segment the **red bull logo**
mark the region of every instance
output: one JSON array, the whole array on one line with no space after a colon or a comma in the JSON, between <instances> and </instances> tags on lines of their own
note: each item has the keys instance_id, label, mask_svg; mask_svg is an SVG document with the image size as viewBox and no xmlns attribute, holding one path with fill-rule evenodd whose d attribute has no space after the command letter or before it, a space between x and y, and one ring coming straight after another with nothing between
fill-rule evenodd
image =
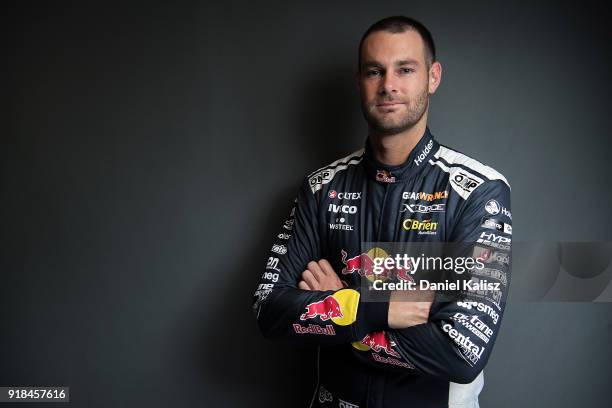
<instances>
[{"instance_id":1,"label":"red bull logo","mask_svg":"<svg viewBox=\"0 0 612 408\"><path fill-rule=\"evenodd\" d=\"M341 249L342 262L345 266L340 273L345 274L351 274L357 272L361 276L369 277L374 275L374 262L368 253L364 253L347 259L347 252Z\"/></svg>"},{"instance_id":2,"label":"red bull logo","mask_svg":"<svg viewBox=\"0 0 612 408\"><path fill-rule=\"evenodd\" d=\"M388 171L383 169L384 170L377 170L376 179L377 181L385 183L395 183L396 181L396 177L391 175L392 174Z\"/></svg>"},{"instance_id":3,"label":"red bull logo","mask_svg":"<svg viewBox=\"0 0 612 408\"><path fill-rule=\"evenodd\" d=\"M344 318L339 302L331 295L323 300L311 303L306 306L306 312L301 315L300 318L302 320L312 319L318 317L322 320L325 321L329 320L333 318Z\"/></svg>"},{"instance_id":4,"label":"red bull logo","mask_svg":"<svg viewBox=\"0 0 612 408\"><path fill-rule=\"evenodd\" d=\"M313 319L317 317L323 321L331 320L335 324L341 326L346 326L356 322L357 312L359 304L360 293L356 290L345 288L347 289L341 289L322 300L311 303L305 306L305 311L300 317L301 320Z\"/></svg>"},{"instance_id":5,"label":"red bull logo","mask_svg":"<svg viewBox=\"0 0 612 408\"><path fill-rule=\"evenodd\" d=\"M413 272L414 268L411 262L410 263L407 268L403 268L399 266L396 267L394 271L395 271L395 275L399 280L414 282L414 279L412 275L412 270Z\"/></svg>"},{"instance_id":6,"label":"red bull logo","mask_svg":"<svg viewBox=\"0 0 612 408\"><path fill-rule=\"evenodd\" d=\"M400 354L393 350L391 343L388 337L384 331L379 331L367 335L362 339L360 343L375 352L379 353L383 351L388 355L400 358Z\"/></svg>"},{"instance_id":7,"label":"red bull logo","mask_svg":"<svg viewBox=\"0 0 612 408\"><path fill-rule=\"evenodd\" d=\"M374 259L384 258L388 255L385 251L379 248L372 248L369 252L358 255L347 259L348 254L345 250L341 250L341 262L345 265L341 272L343 274L349 274L356 273L367 278L372 281L378 279L386 280L388 278L395 276L400 280L409 281L414 281L412 275L413 265L410 263L407 268L396 267L393 269L389 269L385 268L381 273L377 273L380 269L377 271Z\"/></svg>"}]
</instances>

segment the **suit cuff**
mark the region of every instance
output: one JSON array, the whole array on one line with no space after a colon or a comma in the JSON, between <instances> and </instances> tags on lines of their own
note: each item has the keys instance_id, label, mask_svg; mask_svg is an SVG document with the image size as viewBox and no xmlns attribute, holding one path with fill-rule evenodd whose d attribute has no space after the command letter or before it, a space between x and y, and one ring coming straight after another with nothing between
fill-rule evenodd
<instances>
[{"instance_id":1,"label":"suit cuff","mask_svg":"<svg viewBox=\"0 0 612 408\"><path fill-rule=\"evenodd\" d=\"M370 333L388 329L389 294L383 298L378 298L375 300L364 301L360 299L355 330L356 341L362 340L364 336Z\"/></svg>"}]
</instances>

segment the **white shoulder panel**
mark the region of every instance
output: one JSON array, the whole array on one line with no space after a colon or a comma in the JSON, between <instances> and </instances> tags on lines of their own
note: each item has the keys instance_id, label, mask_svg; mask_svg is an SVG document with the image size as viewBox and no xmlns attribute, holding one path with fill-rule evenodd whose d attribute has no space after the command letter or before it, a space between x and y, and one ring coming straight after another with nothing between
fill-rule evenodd
<instances>
[{"instance_id":1,"label":"white shoulder panel","mask_svg":"<svg viewBox=\"0 0 612 408\"><path fill-rule=\"evenodd\" d=\"M485 176L490 180L500 180L510 187L509 183L503 175L492 168L483 164L480 162L463 154L443 146L441 146L434 156L436 158L442 158L452 166L454 164L460 164L469 168Z\"/></svg>"},{"instance_id":2,"label":"white shoulder panel","mask_svg":"<svg viewBox=\"0 0 612 408\"><path fill-rule=\"evenodd\" d=\"M337 172L347 169L350 165L355 165L361 162L365 149L363 148L335 161L330 164L319 169L309 175L308 179L309 185L313 193L321 189L323 185L329 183L334 177Z\"/></svg>"},{"instance_id":3,"label":"white shoulder panel","mask_svg":"<svg viewBox=\"0 0 612 408\"><path fill-rule=\"evenodd\" d=\"M460 167L452 166L448 166L440 161L434 161L430 159L429 163L432 165L436 165L449 174L449 181L453 189L465 200L467 200L471 193L480 185L485 181L483 179L467 171Z\"/></svg>"}]
</instances>

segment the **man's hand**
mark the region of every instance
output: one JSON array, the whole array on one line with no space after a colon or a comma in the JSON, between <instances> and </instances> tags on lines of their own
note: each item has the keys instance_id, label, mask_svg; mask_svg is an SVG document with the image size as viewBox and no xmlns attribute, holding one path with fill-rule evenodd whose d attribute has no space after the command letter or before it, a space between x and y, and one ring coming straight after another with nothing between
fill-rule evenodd
<instances>
[{"instance_id":1,"label":"man's hand","mask_svg":"<svg viewBox=\"0 0 612 408\"><path fill-rule=\"evenodd\" d=\"M343 288L342 283L328 261L324 259L322 259L317 262L313 261L308 263L307 268L302 274L302 281L299 282L298 287L304 290L319 290L323 291L328 290L338 290Z\"/></svg>"},{"instance_id":2,"label":"man's hand","mask_svg":"<svg viewBox=\"0 0 612 408\"><path fill-rule=\"evenodd\" d=\"M435 293L434 291L424 290L411 290L409 291L396 291L392 292L390 299L388 315L388 324L391 329L403 329L420 324L427 323L431 306Z\"/></svg>"}]
</instances>

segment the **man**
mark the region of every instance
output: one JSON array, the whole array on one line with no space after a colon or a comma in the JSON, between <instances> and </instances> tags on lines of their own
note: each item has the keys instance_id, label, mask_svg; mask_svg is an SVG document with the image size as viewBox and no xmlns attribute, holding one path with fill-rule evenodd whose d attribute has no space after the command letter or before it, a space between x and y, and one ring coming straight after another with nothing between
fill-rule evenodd
<instances>
[{"instance_id":1,"label":"man","mask_svg":"<svg viewBox=\"0 0 612 408\"><path fill-rule=\"evenodd\" d=\"M315 171L305 179L289 218L283 223L254 297L254 307L261 330L268 337L289 339L319 345L319 376L311 406L340 407L477 407L479 393L483 385L482 371L488 359L500 327L509 280L509 256L511 237L510 189L505 178L498 172L463 154L439 144L427 128L429 95L435 92L441 81L442 67L436 59L433 37L421 23L407 17L390 17L376 23L365 32L359 48L358 84L363 112L370 128L365 148ZM462 301L433 301L433 292L415 290L410 293L395 291L378 301L366 300L363 283L372 280L370 257L362 253L363 242L447 242L470 243L470 249L487 268L477 272L500 282L501 290L496 296L480 291L468 293Z\"/></svg>"}]
</instances>

